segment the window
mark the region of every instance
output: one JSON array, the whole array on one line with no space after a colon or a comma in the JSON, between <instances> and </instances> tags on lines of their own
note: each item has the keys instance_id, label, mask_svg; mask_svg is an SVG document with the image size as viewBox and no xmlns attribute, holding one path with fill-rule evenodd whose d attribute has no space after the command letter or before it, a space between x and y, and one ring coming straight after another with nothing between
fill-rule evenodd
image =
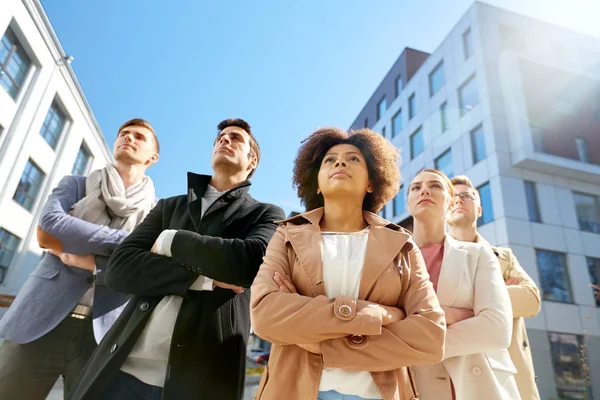
<instances>
[{"instance_id":1,"label":"window","mask_svg":"<svg viewBox=\"0 0 600 400\"><path fill-rule=\"evenodd\" d=\"M24 49L11 28L8 28L4 35L0 44L0 84L11 96L15 100L28 73L31 61Z\"/></svg>"},{"instance_id":2,"label":"window","mask_svg":"<svg viewBox=\"0 0 600 400\"><path fill-rule=\"evenodd\" d=\"M596 306L600 306L600 259L588 257L587 262L590 279L591 284Z\"/></svg>"},{"instance_id":3,"label":"window","mask_svg":"<svg viewBox=\"0 0 600 400\"><path fill-rule=\"evenodd\" d=\"M565 254L552 251L536 249L536 258L540 277L543 300L570 303L572 302L572 298L568 274Z\"/></svg>"},{"instance_id":4,"label":"window","mask_svg":"<svg viewBox=\"0 0 600 400\"><path fill-rule=\"evenodd\" d=\"M471 111L475 106L479 104L479 98L476 83L475 77L473 74L459 89L459 101L460 115L462 116Z\"/></svg>"},{"instance_id":5,"label":"window","mask_svg":"<svg viewBox=\"0 0 600 400\"><path fill-rule=\"evenodd\" d=\"M576 137L576 143L579 160L585 163L589 163L589 159L587 147L587 143L585 139L580 137Z\"/></svg>"},{"instance_id":6,"label":"window","mask_svg":"<svg viewBox=\"0 0 600 400\"><path fill-rule=\"evenodd\" d=\"M411 135L410 139L411 159L413 159L424 151L424 142L422 130L422 127L420 127Z\"/></svg>"},{"instance_id":7,"label":"window","mask_svg":"<svg viewBox=\"0 0 600 400\"><path fill-rule=\"evenodd\" d=\"M41 129L40 132L41 135L52 148L55 149L66 122L66 118L64 114L59 107L56 101L54 101L51 106L47 114Z\"/></svg>"},{"instance_id":8,"label":"window","mask_svg":"<svg viewBox=\"0 0 600 400\"><path fill-rule=\"evenodd\" d=\"M592 398L588 385L587 373L584 366L588 364L584 353L582 353L583 340L580 335L548 332L552 361L558 398L563 399L590 399Z\"/></svg>"},{"instance_id":9,"label":"window","mask_svg":"<svg viewBox=\"0 0 600 400\"><path fill-rule=\"evenodd\" d=\"M530 181L524 181L529 218L529 220L533 222L541 222L541 220L538 203L537 193L535 183Z\"/></svg>"},{"instance_id":10,"label":"window","mask_svg":"<svg viewBox=\"0 0 600 400\"><path fill-rule=\"evenodd\" d=\"M14 255L20 243L20 239L14 235L2 228L0 228L0 284L4 282L5 277Z\"/></svg>"},{"instance_id":11,"label":"window","mask_svg":"<svg viewBox=\"0 0 600 400\"><path fill-rule=\"evenodd\" d=\"M45 176L41 169L30 160L29 160L26 165L25 169L15 192L13 199L27 210L31 211L35 202Z\"/></svg>"},{"instance_id":12,"label":"window","mask_svg":"<svg viewBox=\"0 0 600 400\"><path fill-rule=\"evenodd\" d=\"M493 206L490 186L489 182L484 184L477 188L478 192L479 191L482 209L483 209L481 217L478 219L477 224L478 227L486 224L494 220L493 211Z\"/></svg>"},{"instance_id":13,"label":"window","mask_svg":"<svg viewBox=\"0 0 600 400\"><path fill-rule=\"evenodd\" d=\"M77 175L82 176L86 175L88 167L90 163L91 157L92 159L91 153L86 145L82 142L77 155L72 171L72 175Z\"/></svg>"},{"instance_id":14,"label":"window","mask_svg":"<svg viewBox=\"0 0 600 400\"><path fill-rule=\"evenodd\" d=\"M462 37L463 49L464 59L466 60L470 58L470 57L473 53L473 48L471 30L469 27L463 34Z\"/></svg>"},{"instance_id":15,"label":"window","mask_svg":"<svg viewBox=\"0 0 600 400\"><path fill-rule=\"evenodd\" d=\"M381 99L377 106L377 121L382 118L385 113L387 109L387 102L385 97Z\"/></svg>"},{"instance_id":16,"label":"window","mask_svg":"<svg viewBox=\"0 0 600 400\"><path fill-rule=\"evenodd\" d=\"M454 177L452 158L451 150L449 149L435 159L435 168L440 171L446 174L450 178Z\"/></svg>"},{"instance_id":17,"label":"window","mask_svg":"<svg viewBox=\"0 0 600 400\"><path fill-rule=\"evenodd\" d=\"M0 124L0 138L1 138L4 131L4 127Z\"/></svg>"},{"instance_id":18,"label":"window","mask_svg":"<svg viewBox=\"0 0 600 400\"><path fill-rule=\"evenodd\" d=\"M393 212L394 216L402 215L405 211L405 195L404 186L401 186L399 192L396 196L393 201Z\"/></svg>"},{"instance_id":19,"label":"window","mask_svg":"<svg viewBox=\"0 0 600 400\"><path fill-rule=\"evenodd\" d=\"M437 93L445 84L444 65L442 60L429 75L429 81L430 97Z\"/></svg>"},{"instance_id":20,"label":"window","mask_svg":"<svg viewBox=\"0 0 600 400\"><path fill-rule=\"evenodd\" d=\"M392 119L392 138L398 135L403 129L402 110L400 109L394 116Z\"/></svg>"},{"instance_id":21,"label":"window","mask_svg":"<svg viewBox=\"0 0 600 400\"><path fill-rule=\"evenodd\" d=\"M402 93L403 85L403 81L401 75L400 75L396 78L395 83L395 98L396 98Z\"/></svg>"},{"instance_id":22,"label":"window","mask_svg":"<svg viewBox=\"0 0 600 400\"><path fill-rule=\"evenodd\" d=\"M473 161L473 164L476 164L482 160L486 158L486 150L484 133L481 125L475 128L470 132Z\"/></svg>"},{"instance_id":23,"label":"window","mask_svg":"<svg viewBox=\"0 0 600 400\"><path fill-rule=\"evenodd\" d=\"M364 123L364 128L369 128L369 125L368 118L365 118Z\"/></svg>"},{"instance_id":24,"label":"window","mask_svg":"<svg viewBox=\"0 0 600 400\"><path fill-rule=\"evenodd\" d=\"M448 130L447 113L447 102L445 102L440 105L440 112L441 130L442 134Z\"/></svg>"},{"instance_id":25,"label":"window","mask_svg":"<svg viewBox=\"0 0 600 400\"><path fill-rule=\"evenodd\" d=\"M409 120L413 118L415 116L416 108L415 94L414 93L409 97L408 101L409 113Z\"/></svg>"},{"instance_id":26,"label":"window","mask_svg":"<svg viewBox=\"0 0 600 400\"><path fill-rule=\"evenodd\" d=\"M534 151L539 152L545 153L546 149L544 139L544 129L541 127L536 126L530 123L529 125L532 137L534 149Z\"/></svg>"},{"instance_id":27,"label":"window","mask_svg":"<svg viewBox=\"0 0 600 400\"><path fill-rule=\"evenodd\" d=\"M574 199L578 221L579 222L580 230L595 233L600 233L600 205L597 196L574 192Z\"/></svg>"},{"instance_id":28,"label":"window","mask_svg":"<svg viewBox=\"0 0 600 400\"><path fill-rule=\"evenodd\" d=\"M381 135L384 137L386 137L386 128L384 125L381 129Z\"/></svg>"}]
</instances>

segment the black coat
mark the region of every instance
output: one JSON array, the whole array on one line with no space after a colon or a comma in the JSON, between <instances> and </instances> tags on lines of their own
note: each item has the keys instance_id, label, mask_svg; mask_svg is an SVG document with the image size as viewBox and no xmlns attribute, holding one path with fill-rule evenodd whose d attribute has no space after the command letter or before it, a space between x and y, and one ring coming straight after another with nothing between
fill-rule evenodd
<instances>
[{"instance_id":1,"label":"black coat","mask_svg":"<svg viewBox=\"0 0 600 400\"><path fill-rule=\"evenodd\" d=\"M224 194L212 204L201 219L201 201L211 177L188 173L189 195L173 197L160 201L147 217L114 251L105 274L106 285L116 291L134 295L127 307L95 351L69 396L70 400L96 398L118 371L139 337L156 305L167 295L178 295L184 297L174 330L162 399L171 400L202 399L207 400L242 400L245 379L246 347L250 328L249 307L249 289L240 295L218 288L213 291L189 291L190 287L200 274L219 281L249 288L260 266L268 243L276 229L276 220L284 219L283 210L276 206L258 202L248 194L250 183L246 182ZM151 253L150 249L162 231L167 229L178 229L171 247L172 259Z\"/></svg>"}]
</instances>

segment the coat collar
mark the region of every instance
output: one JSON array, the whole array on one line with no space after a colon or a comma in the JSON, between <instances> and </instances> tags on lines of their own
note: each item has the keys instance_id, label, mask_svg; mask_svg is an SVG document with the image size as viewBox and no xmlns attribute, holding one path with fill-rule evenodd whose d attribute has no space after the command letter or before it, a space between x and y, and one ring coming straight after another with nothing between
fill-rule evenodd
<instances>
[{"instance_id":1,"label":"coat collar","mask_svg":"<svg viewBox=\"0 0 600 400\"><path fill-rule=\"evenodd\" d=\"M188 211L196 229L198 232L201 216L202 204L201 200L206 192L212 176L208 175L204 175L188 172ZM216 211L229 204L236 199L245 195L248 191L251 183L248 179L234 188L227 191L212 204L210 208L206 211L205 216Z\"/></svg>"},{"instance_id":2,"label":"coat collar","mask_svg":"<svg viewBox=\"0 0 600 400\"><path fill-rule=\"evenodd\" d=\"M364 218L370 228L359 292L359 298L363 299L367 298L380 275L387 269L411 236L405 229L382 218L368 211L363 211ZM309 278L314 296L325 295L325 289L323 279L323 257L322 238L319 223L323 216L323 208L318 208L304 214L298 215L280 222L286 226L286 242L290 243L298 258L298 263Z\"/></svg>"}]
</instances>

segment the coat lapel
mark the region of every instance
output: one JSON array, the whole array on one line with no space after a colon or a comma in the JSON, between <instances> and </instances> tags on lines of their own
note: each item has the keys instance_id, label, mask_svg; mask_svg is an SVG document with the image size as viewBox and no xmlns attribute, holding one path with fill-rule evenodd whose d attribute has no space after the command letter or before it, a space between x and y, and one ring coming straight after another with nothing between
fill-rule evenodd
<instances>
[{"instance_id":1,"label":"coat lapel","mask_svg":"<svg viewBox=\"0 0 600 400\"><path fill-rule=\"evenodd\" d=\"M409 233L399 230L390 229L386 226L390 223L369 212L365 212L365 219L370 227L363 269L359 291L359 299L367 299L371 291L377 280L398 254L400 250L410 237Z\"/></svg>"},{"instance_id":2,"label":"coat lapel","mask_svg":"<svg viewBox=\"0 0 600 400\"><path fill-rule=\"evenodd\" d=\"M444 245L444 254L438 283L437 294L441 304L447 306L453 306L458 290L466 272L468 265L468 255L467 251L463 249L461 243L453 239L447 234Z\"/></svg>"}]
</instances>

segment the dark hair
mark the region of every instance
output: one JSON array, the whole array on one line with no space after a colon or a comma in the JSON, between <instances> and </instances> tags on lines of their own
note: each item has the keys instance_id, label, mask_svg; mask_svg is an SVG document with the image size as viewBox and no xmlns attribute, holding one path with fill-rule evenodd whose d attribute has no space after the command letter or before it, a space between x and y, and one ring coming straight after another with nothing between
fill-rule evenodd
<instances>
[{"instance_id":1,"label":"dark hair","mask_svg":"<svg viewBox=\"0 0 600 400\"><path fill-rule=\"evenodd\" d=\"M256 157L257 159L257 166L260 161L260 147L253 134L250 126L247 121L240 118L232 118L221 121L217 126L217 128L219 133L226 128L231 126L238 127L242 129L247 132L250 137L250 152L248 155L249 158ZM253 175L257 167L253 169L248 176L249 179Z\"/></svg>"},{"instance_id":2,"label":"dark hair","mask_svg":"<svg viewBox=\"0 0 600 400\"><path fill-rule=\"evenodd\" d=\"M124 129L130 126L136 126L145 128L149 130L152 134L155 144L155 149L157 153L160 153L160 145L153 127L152 127L150 123L143 119L139 118L134 118L129 120L122 124L118 130L118 134Z\"/></svg>"},{"instance_id":3,"label":"dark hair","mask_svg":"<svg viewBox=\"0 0 600 400\"><path fill-rule=\"evenodd\" d=\"M341 144L349 144L358 148L364 156L373 192L367 193L363 202L363 209L376 213L398 193L399 187L400 174L399 170L400 158L398 151L390 142L380 135L368 129L363 129L347 132L337 128L323 128L316 131L303 141L296 157L293 172L293 184L297 189L298 196L308 211L324 206L324 200L322 194L317 194L318 182L318 175L323 158L331 147Z\"/></svg>"}]
</instances>

